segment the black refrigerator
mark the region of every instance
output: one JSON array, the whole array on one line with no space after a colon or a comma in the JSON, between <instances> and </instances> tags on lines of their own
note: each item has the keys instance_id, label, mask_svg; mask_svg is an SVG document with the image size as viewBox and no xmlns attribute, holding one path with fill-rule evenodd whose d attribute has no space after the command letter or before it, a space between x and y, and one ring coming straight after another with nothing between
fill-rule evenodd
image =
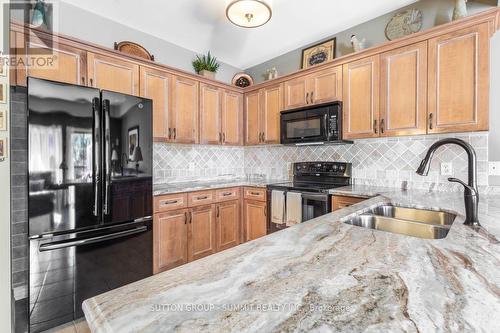
<instances>
[{"instance_id":1,"label":"black refrigerator","mask_svg":"<svg viewBox=\"0 0 500 333\"><path fill-rule=\"evenodd\" d=\"M39 332L79 318L83 316L81 305L85 299L152 275L152 101L145 98L80 86L32 78L28 78L28 204L30 256L29 273L29 326L31 332Z\"/></svg>"}]
</instances>

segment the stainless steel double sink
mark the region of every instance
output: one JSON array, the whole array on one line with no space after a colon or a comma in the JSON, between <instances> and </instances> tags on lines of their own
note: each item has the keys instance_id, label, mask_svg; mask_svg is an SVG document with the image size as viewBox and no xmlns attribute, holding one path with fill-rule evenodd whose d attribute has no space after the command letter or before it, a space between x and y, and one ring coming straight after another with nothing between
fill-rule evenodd
<instances>
[{"instance_id":1,"label":"stainless steel double sink","mask_svg":"<svg viewBox=\"0 0 500 333\"><path fill-rule=\"evenodd\" d=\"M410 208L389 204L385 204L374 208L369 211L343 222L348 224L366 228L373 229L427 239L441 239L446 237L457 215L448 212Z\"/></svg>"}]
</instances>

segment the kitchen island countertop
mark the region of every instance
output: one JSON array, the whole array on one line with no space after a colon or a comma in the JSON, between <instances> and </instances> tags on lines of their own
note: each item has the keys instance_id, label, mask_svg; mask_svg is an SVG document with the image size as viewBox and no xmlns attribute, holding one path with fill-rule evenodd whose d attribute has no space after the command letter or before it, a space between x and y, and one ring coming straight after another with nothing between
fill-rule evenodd
<instances>
[{"instance_id":1,"label":"kitchen island countertop","mask_svg":"<svg viewBox=\"0 0 500 333\"><path fill-rule=\"evenodd\" d=\"M351 186L334 190L334 193L377 196L368 200L230 249L86 300L82 308L93 333L124 332L339 332L496 332L500 331L498 316L500 309L500 196L480 196L479 217L483 227L478 230L465 226L463 194L458 192L434 192ZM415 207L447 210L459 213L446 238L438 240L427 240L349 225L341 222L352 215L387 202Z\"/></svg>"}]
</instances>

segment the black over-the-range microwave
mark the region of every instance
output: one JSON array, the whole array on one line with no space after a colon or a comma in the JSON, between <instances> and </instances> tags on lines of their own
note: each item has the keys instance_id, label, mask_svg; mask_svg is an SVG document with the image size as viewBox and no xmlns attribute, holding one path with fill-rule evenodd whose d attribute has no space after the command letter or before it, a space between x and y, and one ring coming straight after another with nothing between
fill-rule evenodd
<instances>
[{"instance_id":1,"label":"black over-the-range microwave","mask_svg":"<svg viewBox=\"0 0 500 333\"><path fill-rule=\"evenodd\" d=\"M333 144L349 144L353 141L347 141L342 139L342 102L337 101L335 102L326 104L311 106L293 110L281 112L280 119L281 138L280 139L281 144L290 145L310 145Z\"/></svg>"}]
</instances>

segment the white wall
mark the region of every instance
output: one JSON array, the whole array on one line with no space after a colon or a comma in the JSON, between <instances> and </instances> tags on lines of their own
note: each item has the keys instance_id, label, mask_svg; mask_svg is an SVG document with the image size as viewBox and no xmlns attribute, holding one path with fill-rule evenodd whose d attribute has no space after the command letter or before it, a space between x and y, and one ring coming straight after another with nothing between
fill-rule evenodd
<instances>
[{"instance_id":1,"label":"white wall","mask_svg":"<svg viewBox=\"0 0 500 333\"><path fill-rule=\"evenodd\" d=\"M11 296L10 287L11 283L10 276L10 215L10 162L8 158L0 164L0 256L0 332L11 332ZM0 16L2 19L0 26L0 41L1 49L4 53L8 52L8 11L4 12L4 5L9 2L6 0L0 0ZM8 76L4 77L0 77L0 83L5 85L4 88L9 94L8 83ZM8 124L7 124L7 131L0 131L0 137L9 137ZM0 104L0 109L8 111L9 105L7 100L7 104ZM7 115L7 122L10 122L9 115ZM10 143L10 137L7 142Z\"/></svg>"},{"instance_id":2,"label":"white wall","mask_svg":"<svg viewBox=\"0 0 500 333\"><path fill-rule=\"evenodd\" d=\"M191 63L196 54L195 52L139 31L84 10L60 1L58 12L55 13L56 24L60 33L75 37L85 41L89 41L109 48L113 48L114 42L127 41L132 41L140 44L153 54L156 62L174 67L183 70L194 72ZM234 75L242 70L221 62L221 66L217 74L216 79L224 82L229 83ZM133 2L133 5L140 5L140 2Z\"/></svg>"}]
</instances>

